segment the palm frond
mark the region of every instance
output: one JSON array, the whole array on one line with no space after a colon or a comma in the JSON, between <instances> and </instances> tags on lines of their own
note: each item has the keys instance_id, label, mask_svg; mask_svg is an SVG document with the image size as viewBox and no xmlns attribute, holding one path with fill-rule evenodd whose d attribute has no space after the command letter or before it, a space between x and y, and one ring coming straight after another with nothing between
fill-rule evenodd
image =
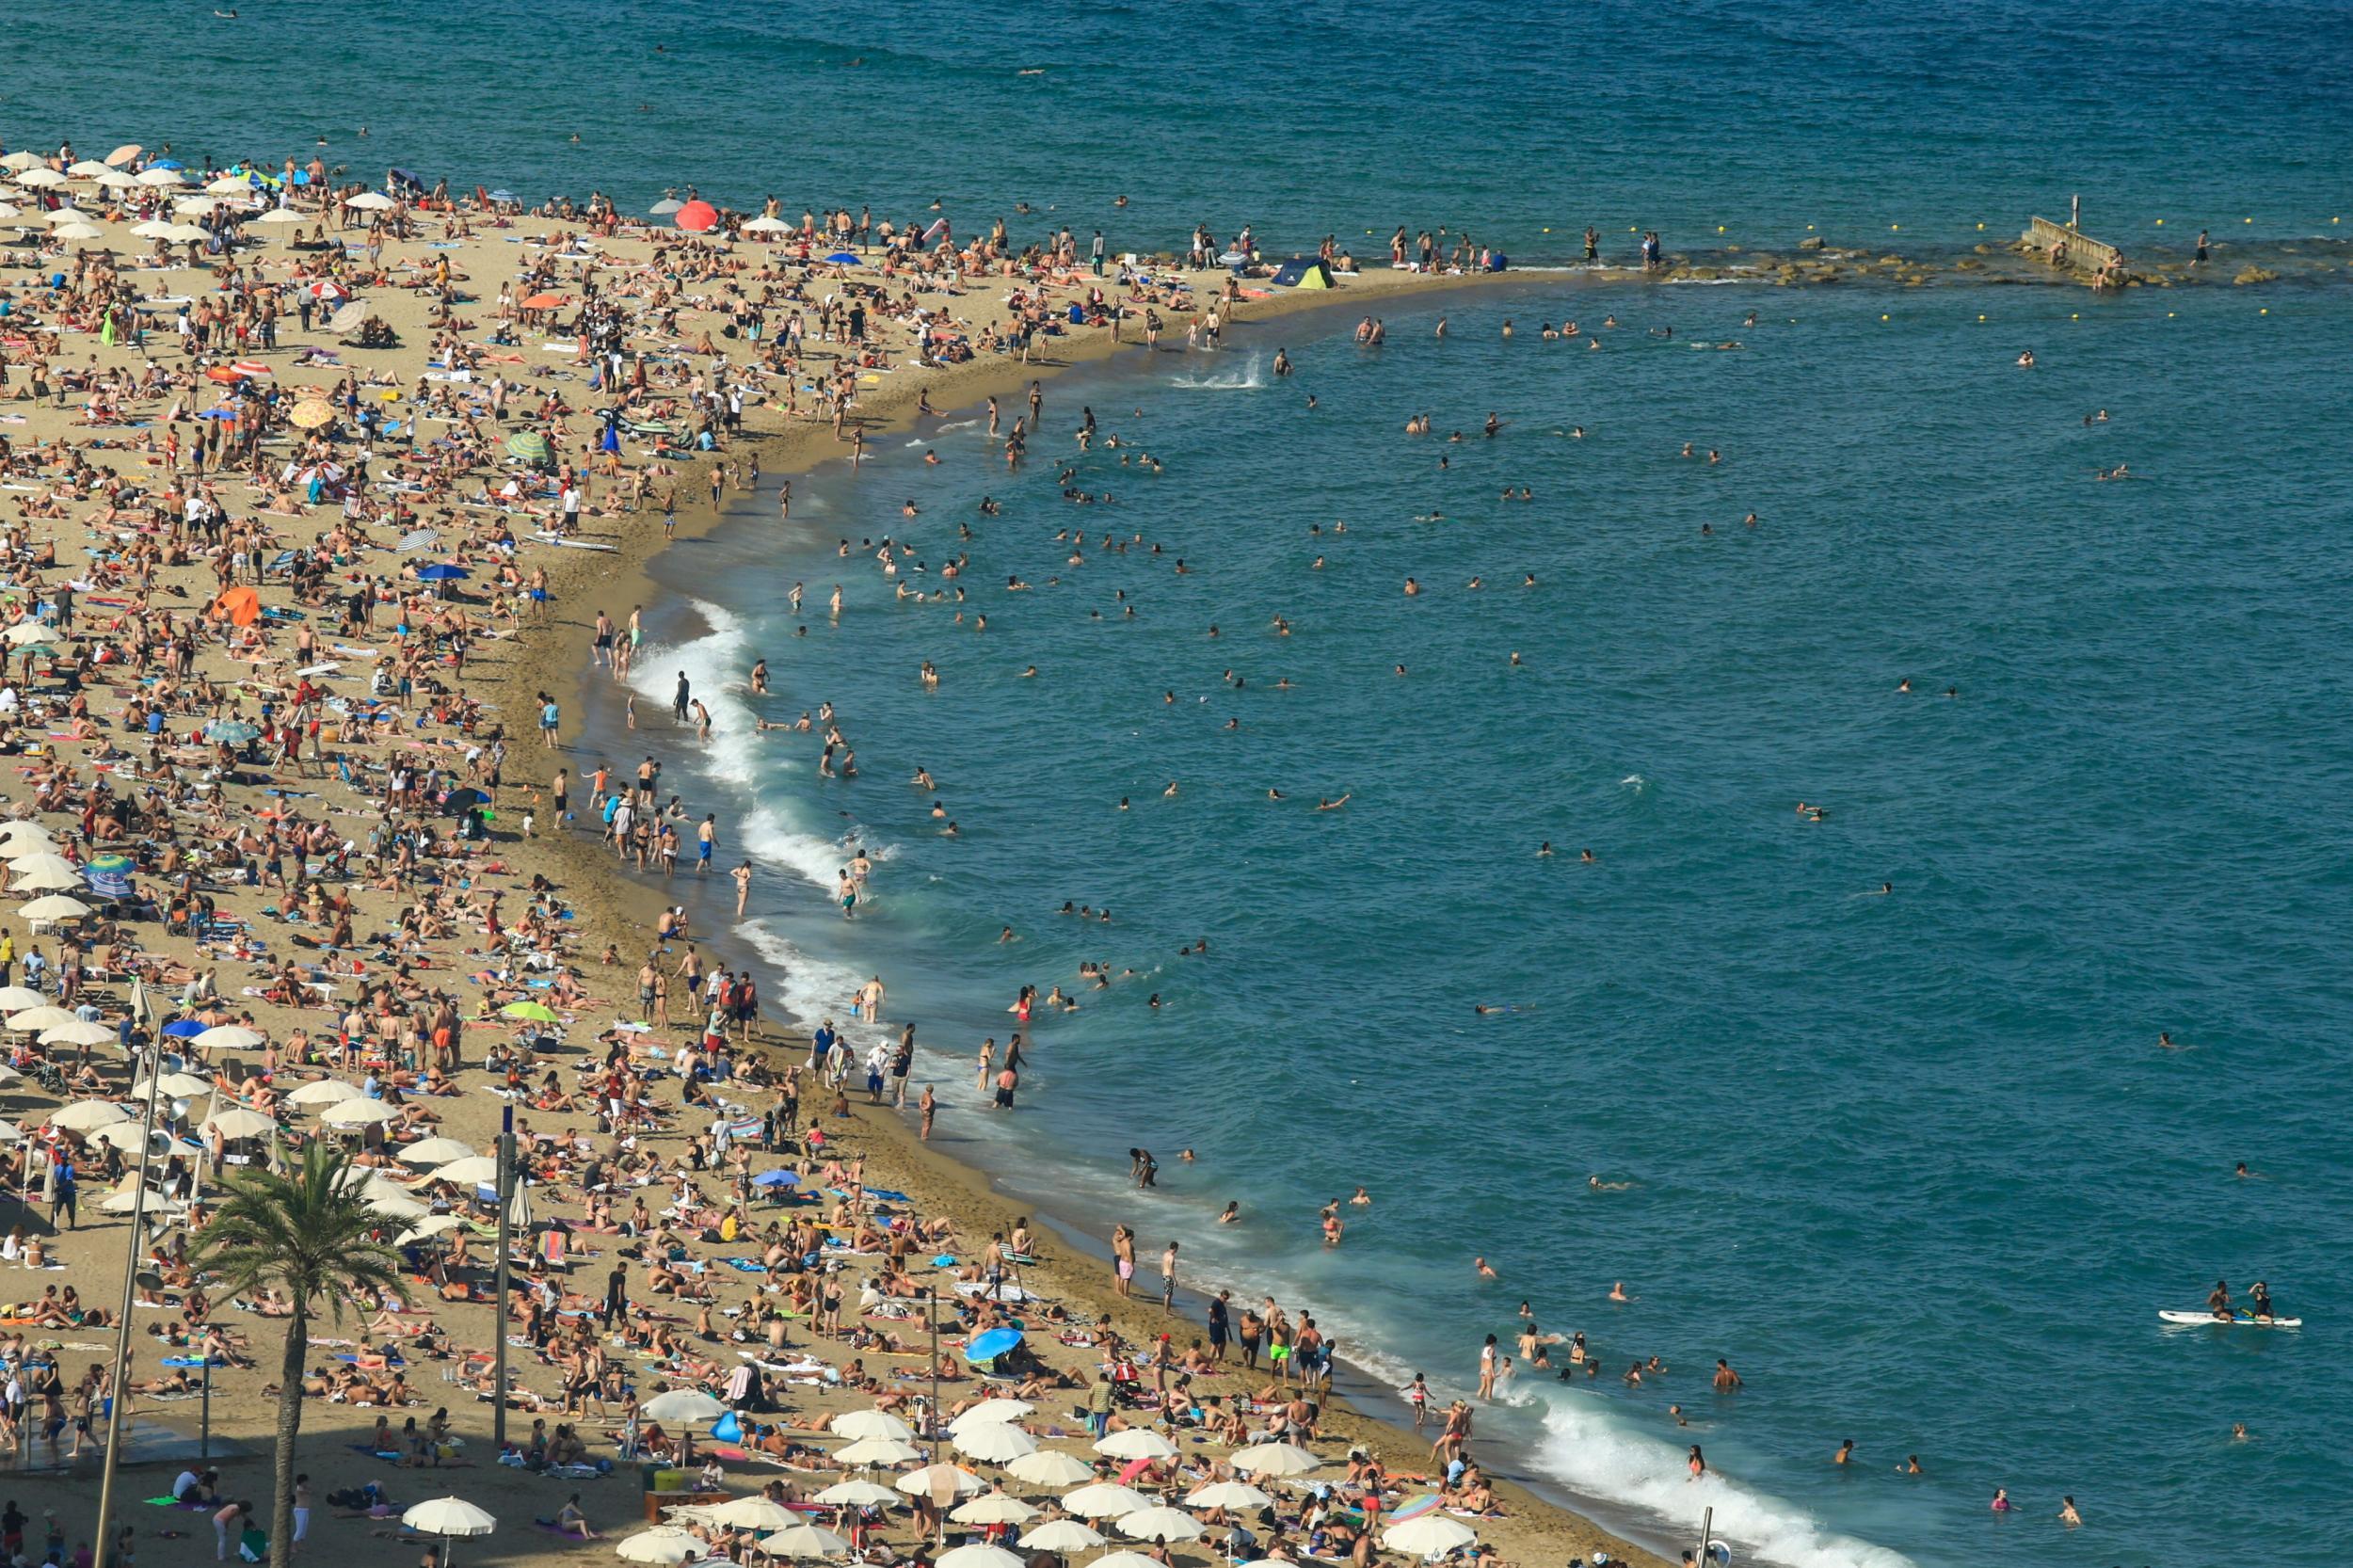
<instances>
[{"instance_id":1,"label":"palm frond","mask_svg":"<svg viewBox=\"0 0 2353 1568\"><path fill-rule=\"evenodd\" d=\"M316 1142L306 1149L300 1163L282 1174L256 1170L232 1178L227 1195L202 1232L201 1264L218 1274L228 1291L239 1295L271 1286L296 1303L324 1306L330 1317L341 1318L348 1295L396 1283L402 1272L398 1254L370 1234L387 1224L357 1189L367 1174L342 1152Z\"/></svg>"}]
</instances>

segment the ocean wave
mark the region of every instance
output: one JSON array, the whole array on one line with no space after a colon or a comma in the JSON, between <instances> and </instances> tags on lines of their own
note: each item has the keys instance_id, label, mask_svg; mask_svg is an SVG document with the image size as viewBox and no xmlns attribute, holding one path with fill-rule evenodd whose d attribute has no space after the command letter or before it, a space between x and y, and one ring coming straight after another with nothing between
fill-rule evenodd
<instances>
[{"instance_id":1,"label":"ocean wave","mask_svg":"<svg viewBox=\"0 0 2353 1568\"><path fill-rule=\"evenodd\" d=\"M1739 1557L1802 1568L1910 1568L1910 1560L1891 1549L1831 1531L1801 1508L1745 1486L1712 1469L1697 1482L1689 1480L1684 1451L1629 1430L1598 1400L1572 1394L1552 1402L1544 1419L1545 1436L1534 1456L1544 1472L1567 1487L1597 1500L1639 1509L1694 1535L1703 1511L1712 1509L1714 1534L1734 1544Z\"/></svg>"},{"instance_id":2,"label":"ocean wave","mask_svg":"<svg viewBox=\"0 0 2353 1568\"><path fill-rule=\"evenodd\" d=\"M687 674L693 694L711 711L713 734L697 755L700 766L747 805L735 823L721 822L722 846L732 836L757 861L785 869L829 894L836 887L856 828L835 836L812 830L773 787L775 776L800 764L758 728L760 715L748 702L744 675L756 656L744 619L724 607L696 598L690 603L707 630L703 634L674 645L649 645L641 650L631 681L636 692L668 706L678 672ZM869 857L881 858L888 852L869 844Z\"/></svg>"},{"instance_id":3,"label":"ocean wave","mask_svg":"<svg viewBox=\"0 0 2353 1568\"><path fill-rule=\"evenodd\" d=\"M1265 386L1262 371L1262 355L1253 352L1241 370L1207 376L1183 376L1172 377L1168 384L1176 388L1190 390L1258 390Z\"/></svg>"}]
</instances>

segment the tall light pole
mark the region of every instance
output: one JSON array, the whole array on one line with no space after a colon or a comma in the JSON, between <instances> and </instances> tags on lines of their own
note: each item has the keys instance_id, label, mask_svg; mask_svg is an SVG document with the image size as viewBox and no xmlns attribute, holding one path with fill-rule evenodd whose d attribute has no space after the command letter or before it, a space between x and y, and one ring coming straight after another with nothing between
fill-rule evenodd
<instances>
[{"instance_id":1,"label":"tall light pole","mask_svg":"<svg viewBox=\"0 0 2353 1568\"><path fill-rule=\"evenodd\" d=\"M142 1110L140 1148L135 1200L131 1217L120 1309L116 1320L118 1341L113 1360L102 1481L95 1532L95 1568L109 1568L113 1544L111 1521L122 1418L127 1400L126 1381L132 1340L131 1323L139 1262L139 1245L152 1150L152 1136L160 1089L160 1049L148 1064L148 1091ZM135 1022L144 1024L148 1012L148 1000L143 980L135 980L130 1007Z\"/></svg>"},{"instance_id":2,"label":"tall light pole","mask_svg":"<svg viewBox=\"0 0 2353 1568\"><path fill-rule=\"evenodd\" d=\"M506 1436L507 1385L507 1364L506 1300L509 1284L510 1208L514 1176L514 1112L510 1101L504 1108L497 1152L498 1173L497 1186L498 1216L494 1295L494 1362L493 1429L494 1444L503 1453Z\"/></svg>"}]
</instances>

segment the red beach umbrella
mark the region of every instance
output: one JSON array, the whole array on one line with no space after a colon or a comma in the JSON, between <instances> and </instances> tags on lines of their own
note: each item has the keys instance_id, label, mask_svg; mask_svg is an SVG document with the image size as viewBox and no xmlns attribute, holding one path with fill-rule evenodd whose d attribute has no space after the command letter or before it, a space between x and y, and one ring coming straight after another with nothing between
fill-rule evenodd
<instances>
[{"instance_id":1,"label":"red beach umbrella","mask_svg":"<svg viewBox=\"0 0 2353 1568\"><path fill-rule=\"evenodd\" d=\"M675 222L680 229L699 232L710 231L717 226L719 218L716 209L709 202L698 200L684 203L675 216Z\"/></svg>"},{"instance_id":2,"label":"red beach umbrella","mask_svg":"<svg viewBox=\"0 0 2353 1568\"><path fill-rule=\"evenodd\" d=\"M568 296L557 294L541 292L531 296L522 301L523 308L536 310L559 308L568 303Z\"/></svg>"}]
</instances>

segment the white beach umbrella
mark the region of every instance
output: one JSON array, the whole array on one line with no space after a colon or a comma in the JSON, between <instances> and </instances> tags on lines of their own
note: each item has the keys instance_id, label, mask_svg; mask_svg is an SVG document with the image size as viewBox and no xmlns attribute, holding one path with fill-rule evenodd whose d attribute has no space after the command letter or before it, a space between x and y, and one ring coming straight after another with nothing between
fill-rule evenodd
<instances>
[{"instance_id":1,"label":"white beach umbrella","mask_svg":"<svg viewBox=\"0 0 2353 1568\"><path fill-rule=\"evenodd\" d=\"M223 203L218 198L208 196L193 196L180 199L173 203L173 212L185 216L208 216L222 207Z\"/></svg>"},{"instance_id":2,"label":"white beach umbrella","mask_svg":"<svg viewBox=\"0 0 2353 1568\"><path fill-rule=\"evenodd\" d=\"M47 1005L47 999L38 992L22 985L0 986L0 1015L8 1015L37 1007Z\"/></svg>"},{"instance_id":3,"label":"white beach umbrella","mask_svg":"<svg viewBox=\"0 0 2353 1568\"><path fill-rule=\"evenodd\" d=\"M24 1135L21 1127L16 1123L0 1119L0 1142L14 1143L22 1141ZM13 1069L9 1069L12 1076L8 1082L22 1076L13 1074Z\"/></svg>"},{"instance_id":4,"label":"white beach umbrella","mask_svg":"<svg viewBox=\"0 0 2353 1568\"><path fill-rule=\"evenodd\" d=\"M413 1221L426 1218L431 1214L427 1207L412 1198L387 1194L369 1197L366 1204L370 1211L384 1218Z\"/></svg>"},{"instance_id":5,"label":"white beach umbrella","mask_svg":"<svg viewBox=\"0 0 2353 1568\"><path fill-rule=\"evenodd\" d=\"M399 1236L398 1244L404 1245L440 1235L457 1227L465 1223L461 1216L451 1214L429 1214L419 1218Z\"/></svg>"},{"instance_id":6,"label":"white beach umbrella","mask_svg":"<svg viewBox=\"0 0 2353 1568\"><path fill-rule=\"evenodd\" d=\"M1183 1506L1193 1509L1223 1509L1231 1512L1249 1512L1269 1506L1273 1500L1270 1495L1244 1482L1228 1480L1205 1485L1185 1496Z\"/></svg>"},{"instance_id":7,"label":"white beach umbrella","mask_svg":"<svg viewBox=\"0 0 2353 1568\"><path fill-rule=\"evenodd\" d=\"M853 1439L883 1438L904 1443L912 1434L905 1422L887 1412L876 1409L860 1409L839 1414L830 1421L830 1431L839 1435Z\"/></svg>"},{"instance_id":8,"label":"white beach umbrella","mask_svg":"<svg viewBox=\"0 0 2353 1568\"><path fill-rule=\"evenodd\" d=\"M1460 1520L1434 1511L1384 1529L1381 1539L1383 1547L1417 1558L1433 1558L1471 1544L1477 1540L1477 1532Z\"/></svg>"},{"instance_id":9,"label":"white beach umbrella","mask_svg":"<svg viewBox=\"0 0 2353 1568\"><path fill-rule=\"evenodd\" d=\"M758 1548L770 1556L802 1560L845 1557L851 1553L851 1544L846 1538L810 1523L796 1522L791 1526L760 1539Z\"/></svg>"},{"instance_id":10,"label":"white beach umbrella","mask_svg":"<svg viewBox=\"0 0 2353 1568\"><path fill-rule=\"evenodd\" d=\"M1325 1463L1308 1450L1294 1444L1279 1442L1251 1446L1235 1451L1227 1462L1239 1472L1251 1475L1295 1476L1322 1467Z\"/></svg>"},{"instance_id":11,"label":"white beach umbrella","mask_svg":"<svg viewBox=\"0 0 2353 1568\"><path fill-rule=\"evenodd\" d=\"M984 1422L952 1432L952 1444L958 1451L976 1461L1000 1464L1038 1450L1037 1440L1018 1427L1005 1422Z\"/></svg>"},{"instance_id":12,"label":"white beach umbrella","mask_svg":"<svg viewBox=\"0 0 2353 1568\"><path fill-rule=\"evenodd\" d=\"M436 1135L395 1151L396 1158L405 1163L422 1168L446 1164L459 1160L477 1157L472 1146L460 1141Z\"/></svg>"},{"instance_id":13,"label":"white beach umbrella","mask_svg":"<svg viewBox=\"0 0 2353 1568\"><path fill-rule=\"evenodd\" d=\"M1048 1488L1076 1485L1088 1480L1094 1472L1091 1466L1070 1454L1059 1450L1043 1449L1013 1461L1005 1466L1008 1473L1030 1485Z\"/></svg>"},{"instance_id":14,"label":"white beach umbrella","mask_svg":"<svg viewBox=\"0 0 2353 1568\"><path fill-rule=\"evenodd\" d=\"M101 162L84 159L70 165L65 172L71 177L76 179L90 179L115 172L110 167Z\"/></svg>"},{"instance_id":15,"label":"white beach umbrella","mask_svg":"<svg viewBox=\"0 0 2353 1568\"><path fill-rule=\"evenodd\" d=\"M304 1083L290 1092L286 1097L289 1103L306 1107L327 1106L345 1100L363 1097L363 1092L357 1086L344 1080L329 1078Z\"/></svg>"},{"instance_id":16,"label":"white beach umbrella","mask_svg":"<svg viewBox=\"0 0 2353 1568\"><path fill-rule=\"evenodd\" d=\"M308 220L305 215L294 209L273 207L257 217L254 221L270 225L297 225Z\"/></svg>"},{"instance_id":17,"label":"white beach umbrella","mask_svg":"<svg viewBox=\"0 0 2353 1568\"><path fill-rule=\"evenodd\" d=\"M1000 1397L983 1400L953 1418L947 1428L952 1432L976 1425L1015 1421L1034 1412L1035 1407L1030 1401Z\"/></svg>"},{"instance_id":18,"label":"white beach umbrella","mask_svg":"<svg viewBox=\"0 0 2353 1568\"><path fill-rule=\"evenodd\" d=\"M46 1119L48 1126L77 1131L90 1131L102 1127L131 1119L129 1113L114 1102L101 1099L89 1099L73 1102L52 1112Z\"/></svg>"},{"instance_id":19,"label":"white beach umbrella","mask_svg":"<svg viewBox=\"0 0 2353 1568\"><path fill-rule=\"evenodd\" d=\"M397 1118L398 1112L383 1101L363 1098L339 1101L326 1108L320 1114L320 1121L329 1125L353 1128L387 1122Z\"/></svg>"},{"instance_id":20,"label":"white beach umbrella","mask_svg":"<svg viewBox=\"0 0 2353 1568\"><path fill-rule=\"evenodd\" d=\"M975 1473L946 1464L934 1464L897 1477L893 1483L899 1491L913 1496L968 1496L986 1489L986 1483Z\"/></svg>"},{"instance_id":21,"label":"white beach umbrella","mask_svg":"<svg viewBox=\"0 0 2353 1568\"><path fill-rule=\"evenodd\" d=\"M215 195L250 195L254 187L249 178L244 175L231 174L222 176L207 184L203 188L209 193Z\"/></svg>"},{"instance_id":22,"label":"white beach umbrella","mask_svg":"<svg viewBox=\"0 0 2353 1568\"><path fill-rule=\"evenodd\" d=\"M42 222L54 228L62 224L94 221L90 215L74 206L70 204L49 210L40 216Z\"/></svg>"},{"instance_id":23,"label":"white beach umbrella","mask_svg":"<svg viewBox=\"0 0 2353 1568\"><path fill-rule=\"evenodd\" d=\"M44 161L40 154L27 149L22 149L15 152L0 156L0 168L13 172L28 169L41 165Z\"/></svg>"},{"instance_id":24,"label":"white beach umbrella","mask_svg":"<svg viewBox=\"0 0 2353 1568\"><path fill-rule=\"evenodd\" d=\"M168 238L175 226L162 219L147 219L132 226L128 232L145 238ZM10 632L11 637L17 629L11 628ZM25 623L31 626L38 623Z\"/></svg>"},{"instance_id":25,"label":"white beach umbrella","mask_svg":"<svg viewBox=\"0 0 2353 1568\"><path fill-rule=\"evenodd\" d=\"M12 861L24 856L40 853L56 854L58 847L46 826L28 821L8 823L0 831L0 859ZM43 641L56 634L54 630L38 621L24 621L8 629L5 637L13 646Z\"/></svg>"},{"instance_id":26,"label":"white beach umbrella","mask_svg":"<svg viewBox=\"0 0 2353 1568\"><path fill-rule=\"evenodd\" d=\"M0 201L0 222L20 218L23 215L23 209L9 203Z\"/></svg>"},{"instance_id":27,"label":"white beach umbrella","mask_svg":"<svg viewBox=\"0 0 2353 1568\"><path fill-rule=\"evenodd\" d=\"M78 875L78 868L52 847L44 847L31 853L9 857L13 872L20 876L47 872L56 872L71 875Z\"/></svg>"},{"instance_id":28,"label":"white beach umbrella","mask_svg":"<svg viewBox=\"0 0 2353 1568\"><path fill-rule=\"evenodd\" d=\"M764 216L750 220L742 225L742 232L748 233L774 233L790 232L794 226L788 221Z\"/></svg>"},{"instance_id":29,"label":"white beach umbrella","mask_svg":"<svg viewBox=\"0 0 2353 1568\"><path fill-rule=\"evenodd\" d=\"M815 1495L814 1501L833 1506L864 1507L897 1507L902 1501L901 1496L891 1489L868 1480L853 1480L837 1483Z\"/></svg>"},{"instance_id":30,"label":"white beach umbrella","mask_svg":"<svg viewBox=\"0 0 2353 1568\"><path fill-rule=\"evenodd\" d=\"M141 1145L144 1137L138 1121L126 1119L98 1128L89 1135L93 1140L128 1152L136 1152Z\"/></svg>"},{"instance_id":31,"label":"white beach umbrella","mask_svg":"<svg viewBox=\"0 0 2353 1568\"><path fill-rule=\"evenodd\" d=\"M396 204L392 199L381 193L370 191L345 199L344 204L356 210L377 211L392 209Z\"/></svg>"},{"instance_id":32,"label":"white beach umbrella","mask_svg":"<svg viewBox=\"0 0 2353 1568\"><path fill-rule=\"evenodd\" d=\"M1038 1515L1039 1510L1000 1490L993 1490L978 1496L955 1508L949 1516L953 1522L979 1526L1025 1524Z\"/></svg>"},{"instance_id":33,"label":"white beach umbrella","mask_svg":"<svg viewBox=\"0 0 2353 1568\"><path fill-rule=\"evenodd\" d=\"M1168 1439L1146 1428L1128 1428L1110 1434L1093 1445L1095 1451L1120 1460L1157 1460L1174 1457L1180 1451Z\"/></svg>"},{"instance_id":34,"label":"white beach umbrella","mask_svg":"<svg viewBox=\"0 0 2353 1568\"><path fill-rule=\"evenodd\" d=\"M833 1456L837 1463L853 1467L895 1465L921 1456L922 1450L902 1441L887 1437L872 1437L859 1440L834 1451Z\"/></svg>"},{"instance_id":35,"label":"white beach umbrella","mask_svg":"<svg viewBox=\"0 0 2353 1568\"><path fill-rule=\"evenodd\" d=\"M212 1027L194 1037L193 1043L199 1049L247 1049L257 1048L266 1043L266 1036L256 1031L242 1025L230 1024Z\"/></svg>"},{"instance_id":36,"label":"white beach umbrella","mask_svg":"<svg viewBox=\"0 0 2353 1568\"><path fill-rule=\"evenodd\" d=\"M171 226L164 237L176 243L201 241L209 238L209 232L195 224L180 223Z\"/></svg>"},{"instance_id":37,"label":"white beach umbrella","mask_svg":"<svg viewBox=\"0 0 2353 1568\"><path fill-rule=\"evenodd\" d=\"M54 227L51 232L53 238L62 241L76 242L104 238L103 231L87 221L73 221Z\"/></svg>"},{"instance_id":38,"label":"white beach umbrella","mask_svg":"<svg viewBox=\"0 0 2353 1568\"><path fill-rule=\"evenodd\" d=\"M495 1518L475 1505L453 1495L412 1505L401 1515L402 1523L414 1530L445 1538L484 1536L496 1528ZM440 1556L445 1568L455 1553L445 1545Z\"/></svg>"},{"instance_id":39,"label":"white beach umbrella","mask_svg":"<svg viewBox=\"0 0 2353 1568\"><path fill-rule=\"evenodd\" d=\"M138 182L136 177L117 168L108 168L103 173L92 177L92 183L104 188L120 190L138 187Z\"/></svg>"},{"instance_id":40,"label":"white beach umbrella","mask_svg":"<svg viewBox=\"0 0 2353 1568\"><path fill-rule=\"evenodd\" d=\"M78 1015L61 1007L44 1003L8 1016L6 1027L12 1032L33 1033L78 1021Z\"/></svg>"},{"instance_id":41,"label":"white beach umbrella","mask_svg":"<svg viewBox=\"0 0 2353 1568\"><path fill-rule=\"evenodd\" d=\"M144 1080L135 1084L132 1093L135 1099L145 1100L152 1087L168 1098L187 1098L210 1093L213 1087L212 1080L199 1075L184 1072L170 1072L153 1080Z\"/></svg>"},{"instance_id":42,"label":"white beach umbrella","mask_svg":"<svg viewBox=\"0 0 2353 1568\"><path fill-rule=\"evenodd\" d=\"M92 1020L77 1019L41 1031L38 1038L41 1045L92 1046L113 1042L118 1036L116 1028Z\"/></svg>"},{"instance_id":43,"label":"white beach umbrella","mask_svg":"<svg viewBox=\"0 0 2353 1568\"><path fill-rule=\"evenodd\" d=\"M137 1188L133 1186L110 1193L98 1205L104 1213L129 1214L139 1203ZM148 1213L157 1215L179 1213L184 1206L152 1190L146 1194L145 1208Z\"/></svg>"},{"instance_id":44,"label":"white beach umbrella","mask_svg":"<svg viewBox=\"0 0 2353 1568\"><path fill-rule=\"evenodd\" d=\"M16 177L17 184L31 188L52 188L66 184L69 179L61 173L45 168L29 168L22 170Z\"/></svg>"},{"instance_id":45,"label":"white beach umbrella","mask_svg":"<svg viewBox=\"0 0 2353 1568\"><path fill-rule=\"evenodd\" d=\"M140 184L152 186L178 186L189 183L180 170L151 168L140 172L136 178Z\"/></svg>"},{"instance_id":46,"label":"white beach umbrella","mask_svg":"<svg viewBox=\"0 0 2353 1568\"><path fill-rule=\"evenodd\" d=\"M276 1130L278 1124L267 1114L246 1107L238 1106L218 1112L208 1117L202 1125L205 1128L218 1131L224 1138L236 1139L264 1136Z\"/></svg>"},{"instance_id":47,"label":"white beach umbrella","mask_svg":"<svg viewBox=\"0 0 2353 1568\"><path fill-rule=\"evenodd\" d=\"M726 1406L718 1400L707 1393L693 1388L676 1388L657 1395L641 1407L642 1414L655 1421L694 1422L714 1419L726 1412Z\"/></svg>"},{"instance_id":48,"label":"white beach umbrella","mask_svg":"<svg viewBox=\"0 0 2353 1568\"><path fill-rule=\"evenodd\" d=\"M935 1560L936 1568L1026 1568L1023 1559L1000 1547L982 1543L971 1543L947 1551Z\"/></svg>"},{"instance_id":49,"label":"white beach umbrella","mask_svg":"<svg viewBox=\"0 0 2353 1568\"><path fill-rule=\"evenodd\" d=\"M440 1164L429 1176L414 1185L422 1185L429 1181L445 1181L461 1186L495 1183L498 1179L498 1161L494 1157L473 1154Z\"/></svg>"},{"instance_id":50,"label":"white beach umbrella","mask_svg":"<svg viewBox=\"0 0 2353 1568\"><path fill-rule=\"evenodd\" d=\"M1147 1555L1130 1550L1122 1550L1109 1553L1091 1561L1088 1568L1161 1568L1157 1560Z\"/></svg>"},{"instance_id":51,"label":"white beach umbrella","mask_svg":"<svg viewBox=\"0 0 2353 1568\"><path fill-rule=\"evenodd\" d=\"M1067 1553L1090 1550L1105 1544L1108 1539L1080 1521L1069 1517L1048 1521L1019 1537L1017 1544L1028 1550Z\"/></svg>"},{"instance_id":52,"label":"white beach umbrella","mask_svg":"<svg viewBox=\"0 0 2353 1568\"><path fill-rule=\"evenodd\" d=\"M1114 1527L1120 1533L1132 1538L1159 1542L1184 1542L1197 1539L1206 1533L1206 1528L1200 1522L1179 1509L1163 1505L1144 1509L1117 1518Z\"/></svg>"},{"instance_id":53,"label":"white beach umbrella","mask_svg":"<svg viewBox=\"0 0 2353 1568\"><path fill-rule=\"evenodd\" d=\"M659 1567L694 1560L709 1554L708 1544L684 1530L667 1526L657 1527L633 1533L616 1545L616 1555L628 1561Z\"/></svg>"},{"instance_id":54,"label":"white beach umbrella","mask_svg":"<svg viewBox=\"0 0 2353 1568\"><path fill-rule=\"evenodd\" d=\"M1079 1517L1091 1519L1114 1518L1138 1512L1152 1506L1150 1499L1124 1485L1112 1482L1096 1482L1080 1488L1064 1496L1061 1501L1064 1511Z\"/></svg>"},{"instance_id":55,"label":"white beach umbrella","mask_svg":"<svg viewBox=\"0 0 2353 1568\"><path fill-rule=\"evenodd\" d=\"M20 870L24 861L18 861L19 872L12 885L13 890L38 892L74 890L84 886L82 875L70 869L62 870L47 867L27 872ZM25 858L36 860L56 859L60 857L38 856Z\"/></svg>"},{"instance_id":56,"label":"white beach umbrella","mask_svg":"<svg viewBox=\"0 0 2353 1568\"><path fill-rule=\"evenodd\" d=\"M30 901L20 908L19 915L29 920L50 922L75 920L92 913L92 907L77 899L60 894L51 894Z\"/></svg>"},{"instance_id":57,"label":"white beach umbrella","mask_svg":"<svg viewBox=\"0 0 2353 1568\"><path fill-rule=\"evenodd\" d=\"M733 1498L712 1509L709 1516L712 1523L746 1530L783 1531L799 1523L799 1516L783 1505L762 1496L751 1495Z\"/></svg>"}]
</instances>

